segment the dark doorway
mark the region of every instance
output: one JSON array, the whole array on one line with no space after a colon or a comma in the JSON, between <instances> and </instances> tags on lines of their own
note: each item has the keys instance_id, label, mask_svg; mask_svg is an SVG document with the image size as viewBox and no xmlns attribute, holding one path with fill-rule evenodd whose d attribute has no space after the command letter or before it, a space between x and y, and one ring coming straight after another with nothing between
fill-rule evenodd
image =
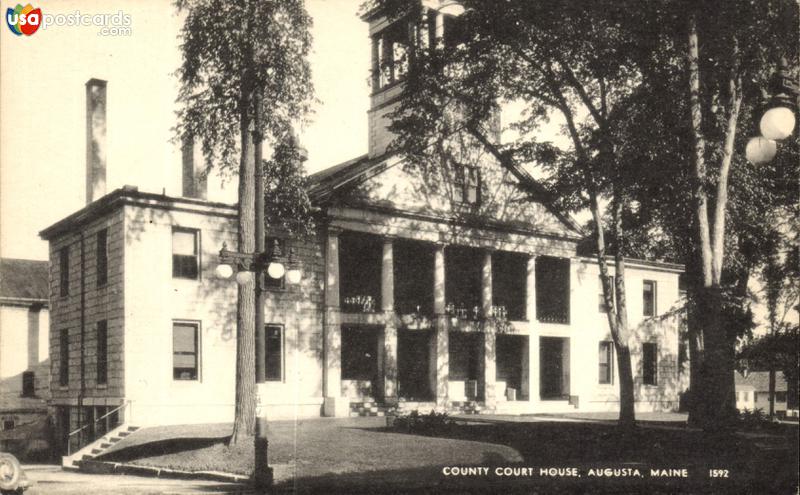
<instances>
[{"instance_id":1,"label":"dark doorway","mask_svg":"<svg viewBox=\"0 0 800 495\"><path fill-rule=\"evenodd\" d=\"M432 331L426 330L399 330L398 335L398 372L399 396L407 400L420 401L428 401L434 399L431 391L429 375L430 369L430 344L432 336Z\"/></svg>"},{"instance_id":2,"label":"dark doorway","mask_svg":"<svg viewBox=\"0 0 800 495\"><path fill-rule=\"evenodd\" d=\"M378 329L371 327L343 327L341 337L341 380L370 381L373 385L377 383L378 364Z\"/></svg>"},{"instance_id":3,"label":"dark doorway","mask_svg":"<svg viewBox=\"0 0 800 495\"><path fill-rule=\"evenodd\" d=\"M569 338L541 337L540 342L540 396L542 400L567 400L569 396Z\"/></svg>"},{"instance_id":4,"label":"dark doorway","mask_svg":"<svg viewBox=\"0 0 800 495\"><path fill-rule=\"evenodd\" d=\"M497 335L496 340L496 372L497 380L505 382L507 389L514 389L515 400L528 400L528 373L527 369L528 357L528 337L520 335ZM507 393L508 400L512 400ZM501 389L498 393L504 393Z\"/></svg>"}]
</instances>

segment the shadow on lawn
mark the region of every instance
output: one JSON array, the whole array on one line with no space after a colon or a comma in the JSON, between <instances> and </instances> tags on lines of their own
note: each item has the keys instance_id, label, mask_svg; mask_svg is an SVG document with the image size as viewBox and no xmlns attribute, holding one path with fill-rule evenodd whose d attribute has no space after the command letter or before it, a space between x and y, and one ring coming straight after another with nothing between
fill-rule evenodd
<instances>
[{"instance_id":1,"label":"shadow on lawn","mask_svg":"<svg viewBox=\"0 0 800 495\"><path fill-rule=\"evenodd\" d=\"M99 460L110 462L128 462L147 457L153 457L206 448L226 441L228 439L217 437L209 438L175 438L150 442L119 449L104 455L99 458Z\"/></svg>"},{"instance_id":2,"label":"shadow on lawn","mask_svg":"<svg viewBox=\"0 0 800 495\"><path fill-rule=\"evenodd\" d=\"M690 479L647 478L636 480L634 485L620 485L621 479L596 479L591 491L605 487L611 492L629 488L637 492L646 487L648 493L720 492L722 482L726 493L797 493L798 427L791 425L758 437L740 435L712 436L696 430L639 428L632 434L623 434L612 424L590 423L538 422L533 423L453 424L426 436L499 444L513 448L523 456L525 466L542 467L577 467L583 470L637 466L649 475L649 469L689 469ZM547 494L564 488L566 494L576 487L588 488L586 481L574 483L570 479L566 485L559 479L545 484ZM709 469L727 469L728 480L710 479ZM413 434L392 428L378 428L371 431ZM486 458L486 466L503 465ZM448 481L440 474L439 481ZM514 487L519 483L511 482L509 486Z\"/></svg>"}]
</instances>

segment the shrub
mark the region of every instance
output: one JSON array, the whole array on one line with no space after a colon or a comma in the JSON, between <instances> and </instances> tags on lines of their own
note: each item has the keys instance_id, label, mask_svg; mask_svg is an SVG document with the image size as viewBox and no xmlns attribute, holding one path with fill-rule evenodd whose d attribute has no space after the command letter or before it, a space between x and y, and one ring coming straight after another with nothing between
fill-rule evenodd
<instances>
[{"instance_id":1,"label":"shrub","mask_svg":"<svg viewBox=\"0 0 800 495\"><path fill-rule=\"evenodd\" d=\"M759 408L753 410L745 409L740 413L739 418L743 427L750 429L759 429L773 426L773 421L764 413L763 409Z\"/></svg>"},{"instance_id":2,"label":"shrub","mask_svg":"<svg viewBox=\"0 0 800 495\"><path fill-rule=\"evenodd\" d=\"M398 416L394 420L394 428L403 431L416 434L431 435L436 433L440 433L449 429L457 423L445 412L439 413L433 410L427 414L420 414L417 409L407 414Z\"/></svg>"}]
</instances>

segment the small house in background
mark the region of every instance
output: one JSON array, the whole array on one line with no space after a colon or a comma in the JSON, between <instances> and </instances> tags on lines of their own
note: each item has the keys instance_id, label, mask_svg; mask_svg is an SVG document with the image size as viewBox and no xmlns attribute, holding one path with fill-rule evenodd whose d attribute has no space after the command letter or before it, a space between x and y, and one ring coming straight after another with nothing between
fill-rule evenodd
<instances>
[{"instance_id":1,"label":"small house in background","mask_svg":"<svg viewBox=\"0 0 800 495\"><path fill-rule=\"evenodd\" d=\"M760 409L768 413L770 404L769 397L769 371L750 371L746 370L742 372L735 372L736 407L741 412L746 410L753 411ZM787 397L788 388L787 381L782 372L778 371L776 375L775 388L775 413L779 418L788 416ZM796 403L793 408L796 412Z\"/></svg>"},{"instance_id":2,"label":"small house in background","mask_svg":"<svg viewBox=\"0 0 800 495\"><path fill-rule=\"evenodd\" d=\"M0 260L0 451L9 451L24 458L49 450L47 419L47 401L50 397L49 342L48 334L49 328L48 300L49 290L49 265L47 261L40 261L4 258Z\"/></svg>"}]
</instances>

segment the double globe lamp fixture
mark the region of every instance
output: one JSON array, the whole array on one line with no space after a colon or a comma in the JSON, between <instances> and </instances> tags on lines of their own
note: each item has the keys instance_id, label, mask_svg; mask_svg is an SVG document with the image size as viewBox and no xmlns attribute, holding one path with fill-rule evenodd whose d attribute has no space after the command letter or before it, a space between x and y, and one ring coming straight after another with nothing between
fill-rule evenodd
<instances>
[{"instance_id":1,"label":"double globe lamp fixture","mask_svg":"<svg viewBox=\"0 0 800 495\"><path fill-rule=\"evenodd\" d=\"M288 255L284 253L277 238L273 243L271 251L251 254L229 251L225 242L219 254L221 263L215 268L215 275L221 279L229 279L235 274L236 282L241 285L248 283L253 277L255 272L266 271L267 275L274 279L279 279L285 276L289 284L296 284L300 282L302 274L293 249L290 249Z\"/></svg>"},{"instance_id":2,"label":"double globe lamp fixture","mask_svg":"<svg viewBox=\"0 0 800 495\"><path fill-rule=\"evenodd\" d=\"M793 79L786 60L782 59L778 72L773 77L771 84L772 96L759 122L760 136L752 138L748 141L745 150L745 156L752 164L762 164L771 161L777 153L777 141L784 140L793 134L796 123L795 113L798 108L798 97L800 97L800 89Z\"/></svg>"}]
</instances>

